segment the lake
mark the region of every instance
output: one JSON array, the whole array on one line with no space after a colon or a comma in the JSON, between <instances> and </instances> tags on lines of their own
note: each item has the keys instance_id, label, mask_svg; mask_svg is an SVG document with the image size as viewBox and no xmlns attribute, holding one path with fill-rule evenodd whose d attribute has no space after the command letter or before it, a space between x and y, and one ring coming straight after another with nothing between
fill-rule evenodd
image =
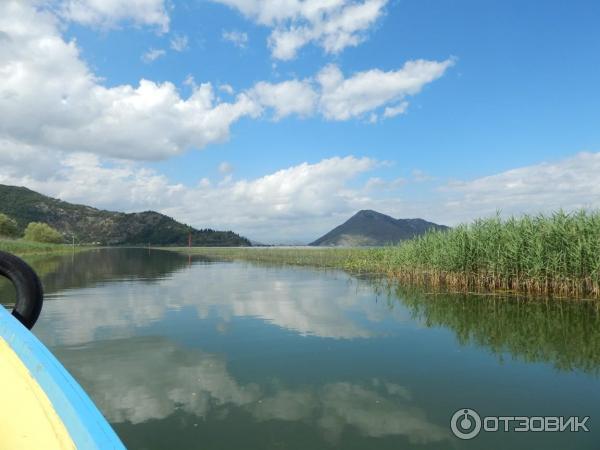
<instances>
[{"instance_id":1,"label":"lake","mask_svg":"<svg viewBox=\"0 0 600 450\"><path fill-rule=\"evenodd\" d=\"M34 331L84 387L130 449L463 449L598 449L600 445L600 310L596 302L537 301L489 296L434 294L366 278L357 278L340 271L254 265L249 263L211 261L163 251L140 249L107 249L58 256L27 259L42 277L46 293L45 307ZM474 440L460 440L451 433L450 420L455 411L470 407L482 416L589 416L587 432L481 432ZM10 303L10 292L4 283L0 293Z\"/></svg>"}]
</instances>

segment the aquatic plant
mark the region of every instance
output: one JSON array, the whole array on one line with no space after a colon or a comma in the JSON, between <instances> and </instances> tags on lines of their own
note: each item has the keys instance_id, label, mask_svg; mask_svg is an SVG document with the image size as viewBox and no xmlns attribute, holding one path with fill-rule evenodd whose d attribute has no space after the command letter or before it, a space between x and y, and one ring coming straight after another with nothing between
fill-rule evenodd
<instances>
[{"instance_id":1,"label":"aquatic plant","mask_svg":"<svg viewBox=\"0 0 600 450\"><path fill-rule=\"evenodd\" d=\"M432 285L441 285L460 290L505 290L557 296L600 296L600 213L581 211L571 214L561 211L550 215L526 216L504 220L497 216L489 219L480 219L469 225L462 225L446 232L431 232L395 247L371 250L371 257L379 260L379 270L401 279Z\"/></svg>"}]
</instances>

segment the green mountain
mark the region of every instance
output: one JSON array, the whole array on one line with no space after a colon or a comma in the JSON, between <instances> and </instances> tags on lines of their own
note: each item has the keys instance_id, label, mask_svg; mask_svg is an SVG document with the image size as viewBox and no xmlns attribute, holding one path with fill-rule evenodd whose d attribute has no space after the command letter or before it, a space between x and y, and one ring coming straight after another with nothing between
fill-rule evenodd
<instances>
[{"instance_id":1,"label":"green mountain","mask_svg":"<svg viewBox=\"0 0 600 450\"><path fill-rule=\"evenodd\" d=\"M448 227L419 219L396 219L372 210L361 210L344 223L335 228L309 245L318 246L377 246L396 243L423 234L430 229L437 229L441 230L448 229Z\"/></svg>"},{"instance_id":2,"label":"green mountain","mask_svg":"<svg viewBox=\"0 0 600 450\"><path fill-rule=\"evenodd\" d=\"M126 213L101 210L87 206L68 203L60 200L48 197L23 187L0 185L0 212L5 214L16 220L21 234L30 222L44 222L55 228L65 236L65 242L70 242L73 236L79 243L95 243L103 245L143 245L141 244L187 246L190 232L192 237L192 246L250 246L250 241L231 231L217 231L209 229L198 230L176 221L171 217L152 211L137 213Z\"/></svg>"}]
</instances>

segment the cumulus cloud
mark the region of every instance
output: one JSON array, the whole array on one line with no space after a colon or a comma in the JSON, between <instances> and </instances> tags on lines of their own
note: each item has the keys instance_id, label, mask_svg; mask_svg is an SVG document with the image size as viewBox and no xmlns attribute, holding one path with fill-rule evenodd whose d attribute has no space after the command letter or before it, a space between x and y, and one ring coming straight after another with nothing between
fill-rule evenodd
<instances>
[{"instance_id":1,"label":"cumulus cloud","mask_svg":"<svg viewBox=\"0 0 600 450\"><path fill-rule=\"evenodd\" d=\"M597 179L600 168L600 153L585 152L554 162L537 164L471 180L449 182L433 178L421 170L414 170L410 178L383 178L372 173L384 164L368 158L336 157L312 163L303 163L252 179L234 179L228 163L218 167L225 177L220 183L204 178L191 186L174 183L164 175L135 163L108 159L86 153L40 152L39 148L8 139L0 138L0 183L25 186L43 193L69 201L110 209L129 211L154 209L200 228L231 229L258 240L270 243L285 242L310 242L361 209L374 209L396 217L420 217L450 225L502 211L503 215L546 212L559 209L600 208L600 188ZM399 189L408 183L416 184L423 181L435 182L415 200ZM359 180L365 175L371 175L363 182ZM189 205L203 205L199 209Z\"/></svg>"},{"instance_id":2,"label":"cumulus cloud","mask_svg":"<svg viewBox=\"0 0 600 450\"><path fill-rule=\"evenodd\" d=\"M249 91L249 95L253 98L260 104L274 110L274 118L279 119L292 114L296 114L300 116L307 116L314 114L318 101L318 95L313 88L309 81L292 80L274 84L263 82L259 82Z\"/></svg>"},{"instance_id":3,"label":"cumulus cloud","mask_svg":"<svg viewBox=\"0 0 600 450\"><path fill-rule=\"evenodd\" d=\"M170 20L164 0L61 0L59 4L60 15L65 19L87 25L102 28L113 28L124 22L130 22L138 26L153 26L160 32L168 32Z\"/></svg>"},{"instance_id":4,"label":"cumulus cloud","mask_svg":"<svg viewBox=\"0 0 600 450\"><path fill-rule=\"evenodd\" d=\"M425 85L441 77L449 67L453 65L453 59L448 59L442 62L421 60L409 61L400 69L395 71L383 71L376 69L357 73L346 79L338 66L332 65L327 66L318 74L317 79L321 87L320 108L326 118L334 120L346 120L374 110L391 102L395 103L410 95L414 95L420 92ZM388 109L384 114L387 118L405 111L408 105L404 102L400 104L400 109Z\"/></svg>"},{"instance_id":5,"label":"cumulus cloud","mask_svg":"<svg viewBox=\"0 0 600 450\"><path fill-rule=\"evenodd\" d=\"M503 215L520 215L526 213L551 212L562 208L567 210L600 208L600 184L597 177L600 172L600 153L582 152L573 156L553 162L546 162L514 169L497 174L466 181L454 181L442 187L442 193L450 197L444 203L444 209L448 211L449 221L454 222L469 220L474 217L493 214L499 209Z\"/></svg>"},{"instance_id":6,"label":"cumulus cloud","mask_svg":"<svg viewBox=\"0 0 600 450\"><path fill-rule=\"evenodd\" d=\"M364 40L367 32L383 14L388 0L326 0L289 0L284 2L277 0L213 0L239 10L243 15L257 23L268 27L272 30L268 40L274 59L289 60L295 58L299 49L310 43L314 43L323 48L325 52L335 54L350 46L356 46Z\"/></svg>"},{"instance_id":7,"label":"cumulus cloud","mask_svg":"<svg viewBox=\"0 0 600 450\"><path fill-rule=\"evenodd\" d=\"M28 145L72 151L80 151L131 159L158 159L178 154L190 148L198 148L227 139L230 125L242 116L256 116L260 108L244 94L239 94L232 103L217 102L211 84L200 84L188 98L182 98L171 82L157 83L142 79L137 86L123 85L108 88L102 85L81 59L75 42L65 42L60 35L56 18L47 13L37 11L27 2L8 1L0 3L0 26L10 38L0 48L0 114L3 118L0 124L0 136Z\"/></svg>"},{"instance_id":8,"label":"cumulus cloud","mask_svg":"<svg viewBox=\"0 0 600 450\"><path fill-rule=\"evenodd\" d=\"M40 152L50 149L73 152L87 152L105 156L136 160L153 160L171 157L193 148L199 148L228 139L231 125L243 117L257 117L271 109L275 120L293 114L304 116L322 113L327 119L346 120L385 106L417 92L427 83L442 75L452 61L411 61L398 71L385 72L376 70L358 73L346 79L337 66L329 66L318 74L317 79L291 80L275 83L260 82L226 102L219 100L210 82L197 84L190 78L191 95L183 97L172 82L157 83L142 78L136 86L128 84L106 87L81 58L75 41L65 41L61 34L58 19L48 12L37 10L31 3L12 0L0 3L0 26L5 36L0 51L0 137L25 146L37 147ZM164 55L164 50L152 50L144 56L148 62ZM233 90L224 85L225 91L233 94Z\"/></svg>"},{"instance_id":9,"label":"cumulus cloud","mask_svg":"<svg viewBox=\"0 0 600 450\"><path fill-rule=\"evenodd\" d=\"M186 189L180 184L170 183L168 179L152 170L119 161L102 161L98 156L84 153L47 153L39 155L38 151L29 152L26 147L15 147L11 142L5 143L0 142L0 162L4 163L0 172L0 183L27 187L52 196L76 203L91 204L96 207L128 211L153 208L160 209L176 199L178 195Z\"/></svg>"},{"instance_id":10,"label":"cumulus cloud","mask_svg":"<svg viewBox=\"0 0 600 450\"><path fill-rule=\"evenodd\" d=\"M191 187L170 182L165 176L136 164L102 159L95 155L57 153L45 163L48 171L40 169L36 175L26 169L35 154L18 158L0 158L5 164L0 169L0 183L27 186L37 191L68 201L93 205L97 207L127 211L154 209L201 228L232 229L257 239L278 240L285 242L297 239L313 239L345 216L370 205L370 200L361 187L350 187L357 177L377 167L378 163L368 158L338 157L323 160L312 164L304 163L254 179L233 180L230 173L223 173L228 176L220 183L214 184L206 179ZM222 165L221 170L229 168Z\"/></svg>"},{"instance_id":11,"label":"cumulus cloud","mask_svg":"<svg viewBox=\"0 0 600 450\"><path fill-rule=\"evenodd\" d=\"M376 69L356 73L346 77L338 66L331 64L322 69L314 79L290 80L277 83L259 82L246 93L263 107L274 110L274 119L280 119L289 115L310 116L318 113L327 119L341 121L365 116L372 124L378 120L377 113L381 112L383 118L390 118L405 113L408 107L408 101L404 100L407 96L416 95L428 84L444 75L447 69L455 63L452 58L442 61L429 61L421 60L409 61L399 70L383 71Z\"/></svg>"},{"instance_id":12,"label":"cumulus cloud","mask_svg":"<svg viewBox=\"0 0 600 450\"><path fill-rule=\"evenodd\" d=\"M324 229L369 203L369 199L360 188L350 187L358 176L376 167L378 162L367 158L335 157L311 164L304 163L254 179L228 179L226 183L186 191L179 200L162 209L164 212L191 224L209 224L213 227L233 229L259 240L286 242L317 237ZM190 208L189 205L203 205L203 208Z\"/></svg>"},{"instance_id":13,"label":"cumulus cloud","mask_svg":"<svg viewBox=\"0 0 600 450\"><path fill-rule=\"evenodd\" d=\"M234 45L239 48L245 48L248 43L248 37L247 33L234 30L230 31L223 30L222 34L222 38L226 41L230 42Z\"/></svg>"},{"instance_id":14,"label":"cumulus cloud","mask_svg":"<svg viewBox=\"0 0 600 450\"><path fill-rule=\"evenodd\" d=\"M420 170L413 171L411 179L386 179L372 175L363 183L357 183L360 177L371 173L383 164L371 159L351 157L326 159L313 163L303 163L253 179L234 179L229 165L223 164L219 168L225 179L215 184L204 178L193 186L172 183L167 177L137 164L103 159L94 155L78 153L40 153L34 148L0 139L0 183L26 186L43 193L73 202L88 204L98 207L128 211L155 209L194 226L231 229L263 242L309 242L345 220L359 209L374 209L396 217L420 217L450 225L502 211L505 215L514 214L548 212L559 209L600 208L600 189L596 179L600 169L600 153L583 153L551 163L541 163L467 181L436 182L430 195L419 194L419 202L407 197L400 189L406 184L432 179ZM189 205L203 205L197 209Z\"/></svg>"}]
</instances>

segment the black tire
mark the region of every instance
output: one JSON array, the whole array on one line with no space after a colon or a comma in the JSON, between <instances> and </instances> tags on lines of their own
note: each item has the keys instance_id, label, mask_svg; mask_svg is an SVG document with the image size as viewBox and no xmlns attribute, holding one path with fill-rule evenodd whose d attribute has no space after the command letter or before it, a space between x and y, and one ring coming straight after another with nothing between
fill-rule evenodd
<instances>
[{"instance_id":1,"label":"black tire","mask_svg":"<svg viewBox=\"0 0 600 450\"><path fill-rule=\"evenodd\" d=\"M40 280L34 270L20 258L8 253L0 252L0 274L10 280L14 285L16 292L16 303L12 313L26 328L31 329L39 317L42 308L43 300L43 289Z\"/></svg>"}]
</instances>

